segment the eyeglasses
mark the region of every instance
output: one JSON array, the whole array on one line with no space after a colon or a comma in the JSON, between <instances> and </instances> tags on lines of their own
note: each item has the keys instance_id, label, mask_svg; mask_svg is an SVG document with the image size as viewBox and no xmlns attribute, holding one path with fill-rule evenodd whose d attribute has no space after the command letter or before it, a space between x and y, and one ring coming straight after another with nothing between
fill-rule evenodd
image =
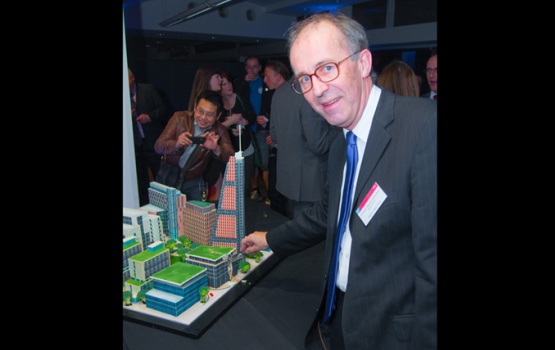
<instances>
[{"instance_id":1,"label":"eyeglasses","mask_svg":"<svg viewBox=\"0 0 555 350\"><path fill-rule=\"evenodd\" d=\"M216 113L214 112L207 112L202 109L203 108L198 107L196 108L195 109L195 113L200 117L204 115L205 116L208 118L214 118L216 117Z\"/></svg>"},{"instance_id":2,"label":"eyeglasses","mask_svg":"<svg viewBox=\"0 0 555 350\"><path fill-rule=\"evenodd\" d=\"M313 86L312 81L312 77L315 76L317 77L319 81L326 83L334 80L338 77L340 73L339 69L339 65L356 54L361 53L358 51L340 61L336 63L330 62L325 64L318 67L313 74L307 74L299 76L291 83L291 86L297 94L304 94L311 90Z\"/></svg>"},{"instance_id":3,"label":"eyeglasses","mask_svg":"<svg viewBox=\"0 0 555 350\"><path fill-rule=\"evenodd\" d=\"M426 73L430 73L434 72L436 73L438 72L438 68L436 67L434 68L428 68L426 69Z\"/></svg>"}]
</instances>

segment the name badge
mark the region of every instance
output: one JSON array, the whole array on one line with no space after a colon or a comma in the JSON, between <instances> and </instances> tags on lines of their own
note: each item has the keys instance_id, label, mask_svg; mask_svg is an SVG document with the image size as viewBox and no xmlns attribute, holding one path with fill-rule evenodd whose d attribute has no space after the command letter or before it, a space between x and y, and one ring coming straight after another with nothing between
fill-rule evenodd
<instances>
[{"instance_id":1,"label":"name badge","mask_svg":"<svg viewBox=\"0 0 555 350\"><path fill-rule=\"evenodd\" d=\"M356 212L365 225L367 225L383 202L387 197L387 195L376 182L375 182L356 211Z\"/></svg>"}]
</instances>

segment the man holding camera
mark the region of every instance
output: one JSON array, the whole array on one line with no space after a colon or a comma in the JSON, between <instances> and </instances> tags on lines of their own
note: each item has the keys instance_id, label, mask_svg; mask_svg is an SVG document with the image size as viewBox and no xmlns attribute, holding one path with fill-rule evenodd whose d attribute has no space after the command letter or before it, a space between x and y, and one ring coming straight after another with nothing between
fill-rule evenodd
<instances>
[{"instance_id":1,"label":"man holding camera","mask_svg":"<svg viewBox=\"0 0 555 350\"><path fill-rule=\"evenodd\" d=\"M183 194L187 195L187 200L202 200L202 195L199 189L199 184L203 182L203 174L212 158L217 161L227 163L230 156L234 156L234 151L227 128L222 125L217 121L223 110L223 103L221 95L217 92L210 90L205 90L197 96L193 111L176 111L155 144L155 149L158 154L164 155L165 161L175 167L179 167L181 176L176 183L168 183L157 177L156 181L172 187L178 188ZM204 137L205 139L195 139L195 137Z\"/></svg>"}]
</instances>

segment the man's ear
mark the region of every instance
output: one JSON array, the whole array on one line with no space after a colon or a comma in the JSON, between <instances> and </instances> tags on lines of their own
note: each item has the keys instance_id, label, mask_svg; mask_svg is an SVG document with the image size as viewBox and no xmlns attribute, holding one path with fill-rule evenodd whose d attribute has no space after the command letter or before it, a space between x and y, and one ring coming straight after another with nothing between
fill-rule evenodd
<instances>
[{"instance_id":1,"label":"man's ear","mask_svg":"<svg viewBox=\"0 0 555 350\"><path fill-rule=\"evenodd\" d=\"M362 76L365 77L369 76L371 71L372 63L372 56L371 52L367 49L365 49L360 52L359 64L361 64L361 68Z\"/></svg>"}]
</instances>

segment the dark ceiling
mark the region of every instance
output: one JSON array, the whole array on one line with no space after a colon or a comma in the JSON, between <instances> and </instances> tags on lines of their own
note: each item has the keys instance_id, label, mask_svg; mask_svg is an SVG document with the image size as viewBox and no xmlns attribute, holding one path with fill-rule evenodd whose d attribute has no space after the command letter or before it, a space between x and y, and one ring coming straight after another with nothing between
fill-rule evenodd
<instances>
[{"instance_id":1,"label":"dark ceiling","mask_svg":"<svg viewBox=\"0 0 555 350\"><path fill-rule=\"evenodd\" d=\"M284 40L274 39L265 39L261 41L252 37L220 36L216 40L208 34L186 33L175 31L164 32L164 35L158 32L148 31L126 30L126 44L129 52L137 58L141 56L148 57L150 50L163 55L168 59L185 59L193 55L243 48L282 42ZM309 14L334 7L353 6L353 17L363 24L368 29L380 28L385 26L386 9L388 0L372 0L368 1L358 0L322 0L314 1L292 0L287 1L265 0L246 0L250 3L264 7L266 13L285 15L300 18ZM437 0L395 0L395 26L437 21ZM123 0L124 7L147 1L161 3L167 0ZM220 7L233 6L243 0L234 0ZM194 7L198 2L188 2L189 9Z\"/></svg>"}]
</instances>

